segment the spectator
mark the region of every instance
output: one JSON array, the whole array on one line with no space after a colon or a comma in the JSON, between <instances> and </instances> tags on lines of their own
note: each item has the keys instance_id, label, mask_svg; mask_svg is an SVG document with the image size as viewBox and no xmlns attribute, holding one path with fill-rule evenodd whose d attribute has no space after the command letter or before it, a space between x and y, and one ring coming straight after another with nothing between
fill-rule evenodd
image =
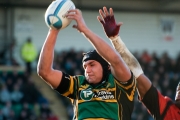
<instances>
[{"instance_id":1,"label":"spectator","mask_svg":"<svg viewBox=\"0 0 180 120\"><path fill-rule=\"evenodd\" d=\"M52 111L51 113L50 111L49 116L47 119L48 120L60 120L57 118L58 117L54 115Z\"/></svg>"},{"instance_id":2,"label":"spectator","mask_svg":"<svg viewBox=\"0 0 180 120\"><path fill-rule=\"evenodd\" d=\"M46 115L45 114L48 116L51 111L50 108L49 108L47 103L42 103L40 109L42 115Z\"/></svg>"},{"instance_id":3,"label":"spectator","mask_svg":"<svg viewBox=\"0 0 180 120\"><path fill-rule=\"evenodd\" d=\"M8 116L7 118L6 116L6 120L17 120L16 115L15 117L15 112L12 110L10 110L10 112Z\"/></svg>"},{"instance_id":4,"label":"spectator","mask_svg":"<svg viewBox=\"0 0 180 120\"><path fill-rule=\"evenodd\" d=\"M26 65L26 72L29 74L33 73L32 72L32 61L33 63L36 59L37 55L37 51L33 43L32 42L31 38L28 38L27 40L22 47L21 52L22 57Z\"/></svg>"},{"instance_id":5,"label":"spectator","mask_svg":"<svg viewBox=\"0 0 180 120\"><path fill-rule=\"evenodd\" d=\"M5 120L5 116L3 114L2 109L0 109L0 120Z\"/></svg>"},{"instance_id":6,"label":"spectator","mask_svg":"<svg viewBox=\"0 0 180 120\"><path fill-rule=\"evenodd\" d=\"M38 90L34 85L33 81L30 78L30 81L28 77L26 74L16 71L11 71L5 72L7 71L3 71L1 72L0 73L0 120L37 120L41 113L40 114L40 108L39 108L35 106L39 106L39 102L47 102L46 98L43 97ZM25 87L27 87L27 91L26 92L27 94L22 94L22 92L24 93ZM28 98L30 98L30 101L35 101L29 103ZM21 104L21 99L25 100L25 102L22 102ZM36 96L33 96L29 95L29 94L30 93ZM8 91L7 86L8 85L10 89ZM28 93L28 89L32 92ZM38 114L36 114L38 110L39 112ZM38 99L41 98L41 100ZM49 106L46 107L49 108ZM44 119L39 119L42 120ZM28 82L27 80L28 78ZM11 93L10 91L11 89Z\"/></svg>"},{"instance_id":7,"label":"spectator","mask_svg":"<svg viewBox=\"0 0 180 120\"><path fill-rule=\"evenodd\" d=\"M40 96L40 93L35 86L31 78L27 78L27 81L23 84L22 89L21 89L24 95L25 95L22 100L24 101L22 102L27 102L31 104L37 103L35 102L37 101L39 96Z\"/></svg>"},{"instance_id":8,"label":"spectator","mask_svg":"<svg viewBox=\"0 0 180 120\"><path fill-rule=\"evenodd\" d=\"M12 110L12 105L10 101L8 101L9 102L6 102L5 106L2 108L2 112L5 117L5 118L9 118L8 117L10 114Z\"/></svg>"},{"instance_id":9,"label":"spectator","mask_svg":"<svg viewBox=\"0 0 180 120\"><path fill-rule=\"evenodd\" d=\"M16 84L15 83L14 88L11 94L11 98L13 103L17 104L21 103L21 101L23 97L23 93L19 90L20 88L18 84Z\"/></svg>"},{"instance_id":10,"label":"spectator","mask_svg":"<svg viewBox=\"0 0 180 120\"><path fill-rule=\"evenodd\" d=\"M0 91L0 102L2 102L4 104L9 101L11 101L11 97L10 93L7 88L6 84L4 84L3 83L2 88Z\"/></svg>"}]
</instances>

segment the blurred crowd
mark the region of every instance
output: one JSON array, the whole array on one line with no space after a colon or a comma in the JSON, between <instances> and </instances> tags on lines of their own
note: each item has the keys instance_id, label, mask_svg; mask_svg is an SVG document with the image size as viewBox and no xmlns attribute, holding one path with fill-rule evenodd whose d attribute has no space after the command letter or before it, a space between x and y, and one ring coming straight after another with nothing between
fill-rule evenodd
<instances>
[{"instance_id":1,"label":"blurred crowd","mask_svg":"<svg viewBox=\"0 0 180 120\"><path fill-rule=\"evenodd\" d=\"M43 96L35 86L31 77L25 72L20 72L12 71L10 72L0 71L0 120L58 120L58 118L54 115L49 107L48 100L45 98ZM157 55L155 52L150 54L145 49L142 53L134 52L133 53L140 63L145 74L149 77L153 84L164 95L169 96L174 101L176 87L180 79L180 53L174 58L170 57L166 51L162 55ZM61 70L71 75L77 75L84 74L84 71L82 67L82 53L85 51L81 50L77 51L73 49L61 51L55 51L54 59L53 68ZM139 102L137 97L137 93L136 93L134 110L132 116L132 120L152 120L152 118L147 112L145 107ZM66 98L57 93L58 97L62 100L66 108L68 114L69 120L71 120L73 116L73 110L70 101ZM15 63L7 61L7 63L0 62L1 65L6 65L10 63ZM19 65L17 63L11 65Z\"/></svg>"},{"instance_id":2,"label":"blurred crowd","mask_svg":"<svg viewBox=\"0 0 180 120\"><path fill-rule=\"evenodd\" d=\"M144 50L142 53L135 52L133 53L140 63L145 74L149 77L152 82L154 86L156 86L159 91L164 95L168 96L173 100L174 100L176 88L180 80L180 53L175 57L177 58L172 58L167 54L169 53L165 52L161 55L157 55L155 52L151 54L147 52L149 51ZM82 50L78 51L72 49L68 51L55 52L54 67L56 69L60 69L67 73L71 75L78 75L83 74L82 61L82 55L83 51ZM137 92L136 95L134 111L132 116L132 120L151 120L152 118L147 112L145 107L138 101ZM73 111L70 104L67 99L61 96L59 97L64 100L65 106L67 106L67 109L70 119L72 119Z\"/></svg>"},{"instance_id":3,"label":"blurred crowd","mask_svg":"<svg viewBox=\"0 0 180 120\"><path fill-rule=\"evenodd\" d=\"M134 54L140 63L143 69L145 74L149 77L155 87L164 95L169 97L173 100L174 100L176 92L176 88L178 84L180 81L180 52L175 58L171 58L168 54L169 53L165 52L161 55L159 56L155 53L149 54L148 51L144 51L140 56L137 52L135 53ZM142 106L140 102L136 99L134 112L133 115L133 120L153 120L151 116L146 112L146 108L143 106Z\"/></svg>"},{"instance_id":4,"label":"blurred crowd","mask_svg":"<svg viewBox=\"0 0 180 120\"><path fill-rule=\"evenodd\" d=\"M24 72L12 71L0 71L0 120L54 120L58 120L57 117L54 119L55 117L51 111L50 107L49 109L49 104L47 99L43 97L43 96L36 87L31 77L32 76L30 76Z\"/></svg>"}]
</instances>

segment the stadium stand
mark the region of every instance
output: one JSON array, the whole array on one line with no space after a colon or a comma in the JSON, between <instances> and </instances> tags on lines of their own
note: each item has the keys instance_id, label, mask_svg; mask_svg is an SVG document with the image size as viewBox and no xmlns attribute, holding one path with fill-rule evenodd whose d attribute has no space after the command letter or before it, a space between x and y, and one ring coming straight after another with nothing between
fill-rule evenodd
<instances>
[{"instance_id":1,"label":"stadium stand","mask_svg":"<svg viewBox=\"0 0 180 120\"><path fill-rule=\"evenodd\" d=\"M1 66L0 69L0 120L60 120L53 112L50 107L49 100L46 98L44 96L39 90L33 81L35 81L33 77L25 73L23 68L21 67L15 66L17 67L11 66Z\"/></svg>"}]
</instances>

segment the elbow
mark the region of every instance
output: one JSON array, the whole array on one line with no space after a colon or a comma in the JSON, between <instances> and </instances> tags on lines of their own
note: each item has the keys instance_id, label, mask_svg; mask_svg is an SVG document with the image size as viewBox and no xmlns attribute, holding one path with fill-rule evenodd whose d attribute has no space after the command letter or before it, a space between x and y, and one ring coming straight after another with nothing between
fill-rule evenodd
<instances>
[{"instance_id":1,"label":"elbow","mask_svg":"<svg viewBox=\"0 0 180 120\"><path fill-rule=\"evenodd\" d=\"M128 69L126 69L122 71L122 77L123 75L122 79L125 81L127 81L131 79L133 74L130 73L132 72Z\"/></svg>"},{"instance_id":2,"label":"elbow","mask_svg":"<svg viewBox=\"0 0 180 120\"><path fill-rule=\"evenodd\" d=\"M39 68L37 68L37 72L38 76L43 77L45 75L45 71L44 73L43 70Z\"/></svg>"},{"instance_id":3,"label":"elbow","mask_svg":"<svg viewBox=\"0 0 180 120\"><path fill-rule=\"evenodd\" d=\"M49 70L45 68L40 65L38 65L37 68L37 72L38 76L40 76L42 78L47 78L45 77L49 74L48 73Z\"/></svg>"},{"instance_id":4,"label":"elbow","mask_svg":"<svg viewBox=\"0 0 180 120\"><path fill-rule=\"evenodd\" d=\"M40 68L37 68L37 72L38 76L39 76L43 78L44 78L45 74L46 75L45 71Z\"/></svg>"}]
</instances>

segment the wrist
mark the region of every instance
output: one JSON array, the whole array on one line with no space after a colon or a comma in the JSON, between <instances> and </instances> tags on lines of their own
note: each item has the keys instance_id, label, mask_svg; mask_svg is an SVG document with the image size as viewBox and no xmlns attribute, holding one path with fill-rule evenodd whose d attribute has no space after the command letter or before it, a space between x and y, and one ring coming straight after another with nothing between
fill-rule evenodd
<instances>
[{"instance_id":1,"label":"wrist","mask_svg":"<svg viewBox=\"0 0 180 120\"><path fill-rule=\"evenodd\" d=\"M111 42L113 45L113 46L116 50L117 51L120 53L124 53L126 47L125 46L125 45L121 39L119 35L115 36L110 38Z\"/></svg>"},{"instance_id":2,"label":"wrist","mask_svg":"<svg viewBox=\"0 0 180 120\"><path fill-rule=\"evenodd\" d=\"M58 34L60 30L59 29L55 29L51 28L50 27L49 32L54 34Z\"/></svg>"},{"instance_id":3,"label":"wrist","mask_svg":"<svg viewBox=\"0 0 180 120\"><path fill-rule=\"evenodd\" d=\"M59 30L58 30L51 28L50 28L48 32L48 36L50 36L53 37L51 36L57 37L58 36Z\"/></svg>"},{"instance_id":4,"label":"wrist","mask_svg":"<svg viewBox=\"0 0 180 120\"><path fill-rule=\"evenodd\" d=\"M118 34L115 36L110 37L108 38L112 41L115 41L119 39L120 36Z\"/></svg>"},{"instance_id":5,"label":"wrist","mask_svg":"<svg viewBox=\"0 0 180 120\"><path fill-rule=\"evenodd\" d=\"M84 28L80 30L80 32L86 34L90 32L91 30L89 28L85 27L82 27Z\"/></svg>"}]
</instances>

